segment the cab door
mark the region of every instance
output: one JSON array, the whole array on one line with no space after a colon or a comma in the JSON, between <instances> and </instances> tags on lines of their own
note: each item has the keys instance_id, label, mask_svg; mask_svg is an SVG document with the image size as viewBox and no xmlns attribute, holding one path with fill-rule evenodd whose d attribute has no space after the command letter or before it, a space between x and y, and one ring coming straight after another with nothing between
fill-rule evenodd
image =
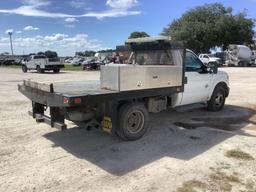
<instances>
[{"instance_id":1,"label":"cab door","mask_svg":"<svg viewBox=\"0 0 256 192\"><path fill-rule=\"evenodd\" d=\"M31 56L26 60L26 64L27 68L32 69L34 68L34 66L32 62L32 56Z\"/></svg>"},{"instance_id":2,"label":"cab door","mask_svg":"<svg viewBox=\"0 0 256 192\"><path fill-rule=\"evenodd\" d=\"M196 103L204 102L208 100L212 79L213 78L211 73L210 73L205 69L207 69L202 62L193 52L188 50L186 53L185 64L185 75L187 79L187 85L186 83L184 87L184 91L182 94L181 104L179 105L184 105Z\"/></svg>"}]
</instances>

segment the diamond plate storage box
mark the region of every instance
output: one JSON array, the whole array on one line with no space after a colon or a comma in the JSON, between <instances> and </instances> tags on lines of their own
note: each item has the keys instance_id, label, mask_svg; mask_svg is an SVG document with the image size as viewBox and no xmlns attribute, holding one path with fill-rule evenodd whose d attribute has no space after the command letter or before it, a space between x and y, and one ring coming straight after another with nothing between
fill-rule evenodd
<instances>
[{"instance_id":1,"label":"diamond plate storage box","mask_svg":"<svg viewBox=\"0 0 256 192\"><path fill-rule=\"evenodd\" d=\"M144 65L140 66L141 65L136 65L114 64L109 65L101 66L101 88L118 91L127 91L132 90L151 89L156 88L171 87L182 86L183 70L182 66L170 66L152 65L148 66Z\"/></svg>"}]
</instances>

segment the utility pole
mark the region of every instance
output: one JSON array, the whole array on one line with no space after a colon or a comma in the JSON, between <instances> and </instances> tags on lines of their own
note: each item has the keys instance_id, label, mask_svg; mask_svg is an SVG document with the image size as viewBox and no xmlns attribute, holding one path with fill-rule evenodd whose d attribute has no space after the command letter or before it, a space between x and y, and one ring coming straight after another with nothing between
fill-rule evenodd
<instances>
[{"instance_id":1,"label":"utility pole","mask_svg":"<svg viewBox=\"0 0 256 192\"><path fill-rule=\"evenodd\" d=\"M8 34L10 38L11 52L13 56L13 50L12 37L12 32L9 31Z\"/></svg>"}]
</instances>

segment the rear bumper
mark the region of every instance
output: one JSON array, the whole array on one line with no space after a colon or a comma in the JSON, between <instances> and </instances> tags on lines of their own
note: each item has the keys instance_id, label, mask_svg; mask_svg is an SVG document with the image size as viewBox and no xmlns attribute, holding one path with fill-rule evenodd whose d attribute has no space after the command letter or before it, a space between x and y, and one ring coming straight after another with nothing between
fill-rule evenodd
<instances>
[{"instance_id":1,"label":"rear bumper","mask_svg":"<svg viewBox=\"0 0 256 192\"><path fill-rule=\"evenodd\" d=\"M51 126L52 127L56 128L60 130L65 130L67 129L67 125L64 122L64 121L64 117L62 121L63 121L63 122L60 122L53 121L52 117L46 116L46 115L29 111L28 114L33 117L36 121L36 122L40 123L43 122Z\"/></svg>"},{"instance_id":2,"label":"rear bumper","mask_svg":"<svg viewBox=\"0 0 256 192\"><path fill-rule=\"evenodd\" d=\"M45 65L45 70L49 70L58 69L64 68L64 65Z\"/></svg>"}]
</instances>

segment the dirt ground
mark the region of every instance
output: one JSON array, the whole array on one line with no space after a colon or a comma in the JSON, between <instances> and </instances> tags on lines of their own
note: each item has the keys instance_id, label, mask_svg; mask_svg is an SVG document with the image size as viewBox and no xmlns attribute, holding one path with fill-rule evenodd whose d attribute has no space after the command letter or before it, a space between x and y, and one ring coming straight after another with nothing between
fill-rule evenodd
<instances>
[{"instance_id":1,"label":"dirt ground","mask_svg":"<svg viewBox=\"0 0 256 192\"><path fill-rule=\"evenodd\" d=\"M90 79L94 80L99 78L99 72L63 72L59 74L44 73L40 74L30 72L25 74L18 69L0 68L0 191L6 192L13 191L49 191L53 192L64 191L128 191L132 192L149 191L187 192L200 191L233 191L256 192L256 186L256 68L222 68L229 73L231 91L225 107L221 112L215 113L209 112L204 109L188 109L184 111L169 111L158 114L151 115L150 130L142 139L132 142L123 142L118 138L96 130L89 131L77 128L74 124L69 122L67 131L61 132L44 124L38 124L26 113L31 107L30 101L17 91L17 85L24 79L33 79L39 81L76 81ZM251 157L246 159L241 156L235 158L225 155L229 150L242 151Z\"/></svg>"}]
</instances>

